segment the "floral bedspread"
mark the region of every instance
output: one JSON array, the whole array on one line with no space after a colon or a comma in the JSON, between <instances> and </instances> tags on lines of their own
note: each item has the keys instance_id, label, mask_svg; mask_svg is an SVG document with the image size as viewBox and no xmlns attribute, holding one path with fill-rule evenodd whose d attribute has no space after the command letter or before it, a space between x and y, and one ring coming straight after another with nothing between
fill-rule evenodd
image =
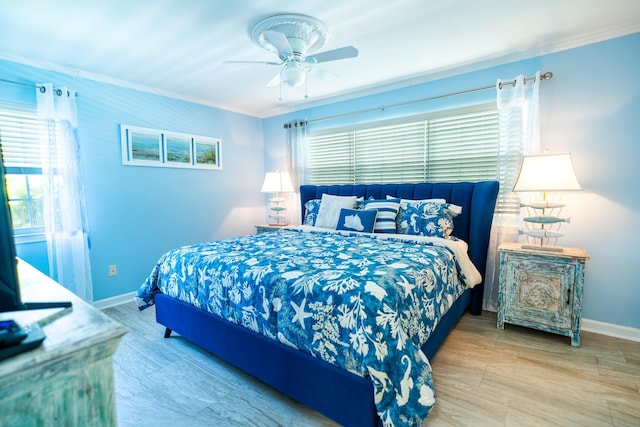
<instances>
[{"instance_id":1,"label":"floral bedspread","mask_svg":"<svg viewBox=\"0 0 640 427\"><path fill-rule=\"evenodd\" d=\"M435 402L430 364L420 349L441 317L468 285L451 248L433 242L446 239L411 240L356 233L324 232L311 229L291 229L177 248L162 256L148 278L137 292L136 302L141 310L153 304L154 293L160 292L181 300L266 336L372 380L378 413L385 426L419 426Z\"/></svg>"}]
</instances>

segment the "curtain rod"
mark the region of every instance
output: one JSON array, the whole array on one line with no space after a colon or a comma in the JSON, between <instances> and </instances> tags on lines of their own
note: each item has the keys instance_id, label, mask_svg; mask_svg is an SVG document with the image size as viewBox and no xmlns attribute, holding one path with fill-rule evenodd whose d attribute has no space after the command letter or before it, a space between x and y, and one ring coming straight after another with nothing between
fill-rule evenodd
<instances>
[{"instance_id":1,"label":"curtain rod","mask_svg":"<svg viewBox=\"0 0 640 427\"><path fill-rule=\"evenodd\" d=\"M35 88L39 88L42 93L44 93L45 89L45 87L40 85L21 82L4 79L0 78L0 82L2 82L19 85L29 87ZM54 87L54 91L60 96L62 93L61 89L55 89ZM79 92L75 92L75 97L79 96Z\"/></svg>"},{"instance_id":2,"label":"curtain rod","mask_svg":"<svg viewBox=\"0 0 640 427\"><path fill-rule=\"evenodd\" d=\"M334 115L300 122L299 126L303 126L309 123L324 121L349 116L362 114L379 110L384 111L385 109L408 105L458 95L493 89L497 86L494 84L486 86L455 92L424 98L383 106L376 107L368 109ZM546 72L540 76L541 81L547 80L551 80L553 76L552 72ZM502 88L502 85L506 85L510 84L515 86L516 82L515 79L510 81L501 82L499 87ZM535 80L535 75L524 79L525 82ZM291 127L291 124L285 124L283 128L287 129ZM294 122L293 126L297 126L299 124Z\"/></svg>"}]
</instances>

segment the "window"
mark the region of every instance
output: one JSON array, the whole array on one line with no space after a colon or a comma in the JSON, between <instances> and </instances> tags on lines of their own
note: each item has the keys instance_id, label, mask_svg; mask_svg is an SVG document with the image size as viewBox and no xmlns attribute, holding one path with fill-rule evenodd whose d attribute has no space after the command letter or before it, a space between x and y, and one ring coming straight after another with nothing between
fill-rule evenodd
<instances>
[{"instance_id":1,"label":"window","mask_svg":"<svg viewBox=\"0 0 640 427\"><path fill-rule=\"evenodd\" d=\"M309 173L311 184L335 184L419 182L426 181L434 182L477 181L498 179L499 130L498 115L495 103L436 113L425 116L414 117L350 128L332 129L311 133L309 139ZM496 213L518 213L519 207L506 203L508 199L499 197Z\"/></svg>"},{"instance_id":2,"label":"window","mask_svg":"<svg viewBox=\"0 0 640 427\"><path fill-rule=\"evenodd\" d=\"M26 229L31 229L44 227L44 212L43 201L42 174L14 174L10 173L6 176L10 210L12 215L12 224L15 230Z\"/></svg>"},{"instance_id":3,"label":"window","mask_svg":"<svg viewBox=\"0 0 640 427\"><path fill-rule=\"evenodd\" d=\"M13 102L0 101L0 144L5 165L8 196L13 225L16 235L37 233L44 231L42 172L40 157L40 149L36 105Z\"/></svg>"}]
</instances>

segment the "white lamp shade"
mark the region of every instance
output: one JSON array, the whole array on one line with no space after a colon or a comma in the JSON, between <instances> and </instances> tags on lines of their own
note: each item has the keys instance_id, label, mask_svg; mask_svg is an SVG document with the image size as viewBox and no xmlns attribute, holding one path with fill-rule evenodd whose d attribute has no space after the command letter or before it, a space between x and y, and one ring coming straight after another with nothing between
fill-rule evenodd
<instances>
[{"instance_id":1,"label":"white lamp shade","mask_svg":"<svg viewBox=\"0 0 640 427\"><path fill-rule=\"evenodd\" d=\"M294 191L293 187L289 173L276 171L277 172L268 172L266 173L264 182L261 189L261 192L268 193L292 192Z\"/></svg>"},{"instance_id":2,"label":"white lamp shade","mask_svg":"<svg viewBox=\"0 0 640 427\"><path fill-rule=\"evenodd\" d=\"M536 192L581 190L581 187L576 177L573 166L570 153L563 153L561 154L524 156L520 172L513 190L514 192L537 191Z\"/></svg>"},{"instance_id":3,"label":"white lamp shade","mask_svg":"<svg viewBox=\"0 0 640 427\"><path fill-rule=\"evenodd\" d=\"M295 61L291 61L286 64L284 69L280 73L282 83L288 86L294 87L298 86L304 82L306 75L304 70L301 66L299 62Z\"/></svg>"}]
</instances>

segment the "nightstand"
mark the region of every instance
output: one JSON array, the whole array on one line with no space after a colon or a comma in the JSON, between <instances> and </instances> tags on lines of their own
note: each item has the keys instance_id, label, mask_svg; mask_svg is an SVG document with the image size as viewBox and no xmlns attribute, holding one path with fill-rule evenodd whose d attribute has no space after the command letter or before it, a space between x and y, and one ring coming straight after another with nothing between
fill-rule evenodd
<instances>
[{"instance_id":1,"label":"nightstand","mask_svg":"<svg viewBox=\"0 0 640 427\"><path fill-rule=\"evenodd\" d=\"M273 232L281 229L287 226L288 226L288 224L284 225L266 224L260 224L255 226L256 228L256 234L260 234L264 233Z\"/></svg>"},{"instance_id":2,"label":"nightstand","mask_svg":"<svg viewBox=\"0 0 640 427\"><path fill-rule=\"evenodd\" d=\"M506 323L527 327L571 337L571 346L580 347L580 323L581 319L585 261L590 257L583 249L563 248L563 252L553 252L530 247L524 248L521 244L506 243L499 246L500 260L500 281L498 293L498 316L497 327L503 330Z\"/></svg>"}]
</instances>

